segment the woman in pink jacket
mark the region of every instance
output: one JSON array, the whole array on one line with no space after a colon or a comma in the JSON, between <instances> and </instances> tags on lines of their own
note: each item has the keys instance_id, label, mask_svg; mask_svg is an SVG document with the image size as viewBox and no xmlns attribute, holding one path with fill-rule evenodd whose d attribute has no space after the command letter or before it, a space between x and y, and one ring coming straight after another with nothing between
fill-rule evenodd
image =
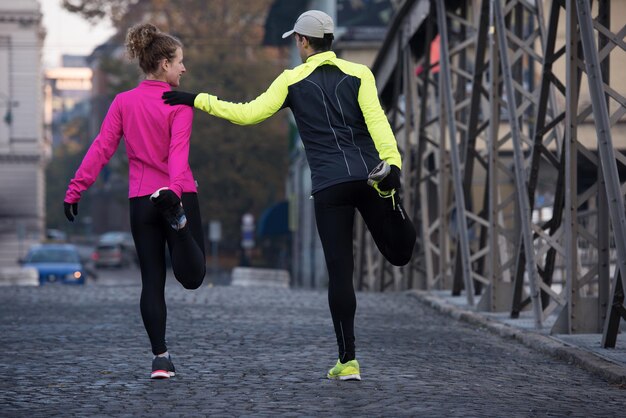
<instances>
[{"instance_id":1,"label":"woman in pink jacket","mask_svg":"<svg viewBox=\"0 0 626 418\"><path fill-rule=\"evenodd\" d=\"M196 186L188 161L190 137L192 126L193 110L187 106L168 106L161 99L162 93L180 85L180 78L185 71L181 41L168 34L161 32L152 24L139 24L129 29L126 40L126 47L131 58L137 58L145 78L136 88L119 94L114 99L103 122L100 132L91 145L69 186L64 199L65 214L70 222L74 220L81 194L93 184L102 168L110 159L124 136L129 165L130 224L140 264L142 283L140 306L143 320L154 354L151 378L169 378L175 371L165 343L166 309L164 294L166 273L165 258L165 242L169 248L174 276L186 289L196 289L201 285L206 271L204 243Z\"/></svg>"}]
</instances>

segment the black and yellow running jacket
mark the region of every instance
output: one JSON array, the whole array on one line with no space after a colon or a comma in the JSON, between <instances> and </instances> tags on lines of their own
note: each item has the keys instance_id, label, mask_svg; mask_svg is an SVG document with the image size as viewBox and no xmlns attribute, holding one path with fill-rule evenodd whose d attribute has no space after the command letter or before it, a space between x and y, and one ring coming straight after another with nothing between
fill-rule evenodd
<instances>
[{"instance_id":1,"label":"black and yellow running jacket","mask_svg":"<svg viewBox=\"0 0 626 418\"><path fill-rule=\"evenodd\" d=\"M264 93L248 103L235 103L224 101L206 93L197 94L194 106L210 114L240 125L256 124L268 118L283 108L291 108L304 145L311 172L313 193L333 185L345 182L366 179L370 171L382 160L401 169L401 159L392 130L379 102L373 74L366 66L337 58L334 52L330 51L311 55L306 62L291 70L286 70L278 76Z\"/></svg>"}]
</instances>

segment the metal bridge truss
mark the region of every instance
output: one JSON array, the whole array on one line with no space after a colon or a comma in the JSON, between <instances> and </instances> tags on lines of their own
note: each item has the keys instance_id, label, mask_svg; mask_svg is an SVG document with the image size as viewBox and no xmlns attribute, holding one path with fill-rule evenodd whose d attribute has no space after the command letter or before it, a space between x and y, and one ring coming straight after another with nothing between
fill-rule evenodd
<instances>
[{"instance_id":1,"label":"metal bridge truss","mask_svg":"<svg viewBox=\"0 0 626 418\"><path fill-rule=\"evenodd\" d=\"M522 0L406 0L397 15L374 66L378 87L403 154L403 201L419 232L412 263L402 268L390 266L375 247L361 220L357 220L355 282L360 290L444 289L466 297L468 304L480 310L510 312L511 317L531 319L536 328L550 327L553 333L603 333L603 346L614 347L621 319L626 319L624 296L626 272L626 214L624 204L625 186L618 174L626 168L626 156L613 146L612 134L626 113L626 97L611 86L610 55L626 52L626 25L611 32L611 1L565 0L546 1ZM440 47L441 61L430 64L431 47ZM591 100L580 100L581 91L587 93ZM556 35L565 27L565 41ZM439 34L439 46L431 42Z\"/></svg>"}]
</instances>

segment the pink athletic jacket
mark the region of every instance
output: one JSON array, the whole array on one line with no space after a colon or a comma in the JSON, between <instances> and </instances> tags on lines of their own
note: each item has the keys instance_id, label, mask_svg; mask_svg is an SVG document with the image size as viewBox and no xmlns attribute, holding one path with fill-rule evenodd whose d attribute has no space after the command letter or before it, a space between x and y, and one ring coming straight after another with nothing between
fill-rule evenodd
<instances>
[{"instance_id":1,"label":"pink athletic jacket","mask_svg":"<svg viewBox=\"0 0 626 418\"><path fill-rule=\"evenodd\" d=\"M198 192L188 163L189 147L193 116L193 108L184 105L176 106L165 105L161 97L163 92L172 90L166 82L150 80L144 80L134 89L118 94L111 105L101 127L100 132L91 145L74 177L70 182L65 198L65 203L77 203L82 193L94 183L103 166L108 162L118 146L120 139L124 135L129 165L129 198L148 195L162 187L168 187L180 197L183 192Z\"/></svg>"}]
</instances>

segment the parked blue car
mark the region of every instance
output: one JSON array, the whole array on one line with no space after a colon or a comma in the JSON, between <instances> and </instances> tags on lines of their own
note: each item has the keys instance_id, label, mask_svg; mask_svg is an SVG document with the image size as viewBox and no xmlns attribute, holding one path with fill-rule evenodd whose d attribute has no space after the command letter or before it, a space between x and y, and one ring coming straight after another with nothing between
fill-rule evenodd
<instances>
[{"instance_id":1,"label":"parked blue car","mask_svg":"<svg viewBox=\"0 0 626 418\"><path fill-rule=\"evenodd\" d=\"M41 244L31 247L26 257L22 262L23 266L36 268L39 273L39 279L40 285L57 282L57 283L81 285L85 284L86 272L85 268L81 260L77 248L71 244Z\"/></svg>"}]
</instances>

